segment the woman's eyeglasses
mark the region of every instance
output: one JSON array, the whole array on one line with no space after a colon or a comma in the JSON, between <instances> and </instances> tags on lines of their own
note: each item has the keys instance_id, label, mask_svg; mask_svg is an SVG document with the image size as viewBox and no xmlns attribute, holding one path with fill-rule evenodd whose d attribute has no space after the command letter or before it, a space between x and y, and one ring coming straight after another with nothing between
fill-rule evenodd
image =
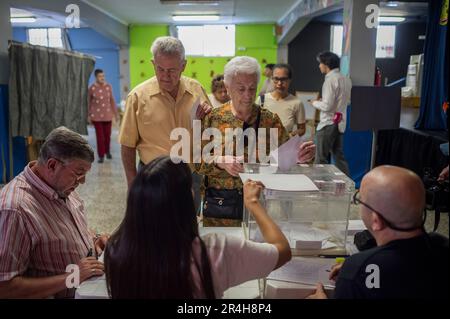
<instances>
[{"instance_id":1,"label":"woman's eyeglasses","mask_svg":"<svg viewBox=\"0 0 450 319\"><path fill-rule=\"evenodd\" d=\"M278 82L285 83L290 80L288 77L279 78L277 77L272 77L273 82L278 83Z\"/></svg>"}]
</instances>

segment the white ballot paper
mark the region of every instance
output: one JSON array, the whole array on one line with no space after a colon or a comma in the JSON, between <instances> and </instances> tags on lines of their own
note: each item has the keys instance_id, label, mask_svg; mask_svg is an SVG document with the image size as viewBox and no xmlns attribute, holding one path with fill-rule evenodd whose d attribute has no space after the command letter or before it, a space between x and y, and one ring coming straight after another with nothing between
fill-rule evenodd
<instances>
[{"instance_id":1,"label":"white ballot paper","mask_svg":"<svg viewBox=\"0 0 450 319\"><path fill-rule=\"evenodd\" d=\"M261 181L265 185L266 189L276 190L281 191L316 191L320 190L317 187L309 177L303 174L256 174L240 173L239 176L244 183L248 179L256 181Z\"/></svg>"},{"instance_id":2,"label":"white ballot paper","mask_svg":"<svg viewBox=\"0 0 450 319\"><path fill-rule=\"evenodd\" d=\"M267 278L267 279L291 282L304 284L315 285L319 282L323 283L324 287L331 288L335 287L334 281L329 280L329 276L331 268L335 263L334 258L314 258L295 257L292 260L276 270L271 272Z\"/></svg>"},{"instance_id":3,"label":"white ballot paper","mask_svg":"<svg viewBox=\"0 0 450 319\"><path fill-rule=\"evenodd\" d=\"M288 240L289 244L292 249L307 250L323 250L337 247L337 245L331 241L331 234L325 230L320 229L310 226L298 224L286 223L279 223L278 225ZM255 231L251 232L249 239L253 241L260 242L265 242L265 241L258 226Z\"/></svg>"},{"instance_id":4,"label":"white ballot paper","mask_svg":"<svg viewBox=\"0 0 450 319\"><path fill-rule=\"evenodd\" d=\"M194 101L191 111L191 119L192 121L197 119L198 120L197 116L196 114L198 109L200 105L200 98L198 98Z\"/></svg>"},{"instance_id":5,"label":"white ballot paper","mask_svg":"<svg viewBox=\"0 0 450 319\"><path fill-rule=\"evenodd\" d=\"M312 227L308 227L304 225L296 225L292 224L291 226L289 238L290 238L290 244L291 248L298 249L327 249L332 248L337 246L337 245L329 241L330 233L324 230Z\"/></svg>"},{"instance_id":6,"label":"white ballot paper","mask_svg":"<svg viewBox=\"0 0 450 319\"><path fill-rule=\"evenodd\" d=\"M301 136L296 135L283 144L279 147L270 153L271 160L274 160L277 164L281 171L286 171L297 164L299 148L302 142Z\"/></svg>"}]
</instances>

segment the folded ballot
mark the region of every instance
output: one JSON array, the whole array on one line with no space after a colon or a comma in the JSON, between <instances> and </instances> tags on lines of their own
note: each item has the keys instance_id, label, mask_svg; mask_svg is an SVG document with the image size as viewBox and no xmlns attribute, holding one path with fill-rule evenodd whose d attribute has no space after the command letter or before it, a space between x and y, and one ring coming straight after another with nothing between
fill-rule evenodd
<instances>
[{"instance_id":1,"label":"folded ballot","mask_svg":"<svg viewBox=\"0 0 450 319\"><path fill-rule=\"evenodd\" d=\"M337 246L333 243L329 241L330 236L331 237L329 233L323 230L312 227L308 227L303 225L296 225L291 228L290 235L290 244L291 248L296 249L319 249L327 249L332 248Z\"/></svg>"},{"instance_id":2,"label":"folded ballot","mask_svg":"<svg viewBox=\"0 0 450 319\"><path fill-rule=\"evenodd\" d=\"M321 229L315 228L310 225L298 224L280 223L279 226L281 230L287 238L292 249L311 250L316 250L327 249L337 247L337 245L330 241L331 235L326 231ZM250 239L257 242L264 242L264 239L258 227L255 231L250 233Z\"/></svg>"}]
</instances>

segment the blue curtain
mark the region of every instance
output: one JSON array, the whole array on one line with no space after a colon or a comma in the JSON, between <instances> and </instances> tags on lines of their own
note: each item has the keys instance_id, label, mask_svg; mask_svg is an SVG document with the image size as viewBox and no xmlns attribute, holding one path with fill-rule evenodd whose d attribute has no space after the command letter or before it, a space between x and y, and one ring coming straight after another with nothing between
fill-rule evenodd
<instances>
[{"instance_id":1,"label":"blue curtain","mask_svg":"<svg viewBox=\"0 0 450 319\"><path fill-rule=\"evenodd\" d=\"M5 183L9 181L10 175L10 169L9 156L10 152L9 145L9 140L8 110L8 89L6 85L0 85L0 183Z\"/></svg>"},{"instance_id":2,"label":"blue curtain","mask_svg":"<svg viewBox=\"0 0 450 319\"><path fill-rule=\"evenodd\" d=\"M370 169L371 156L372 138L372 131L353 131L350 127L350 123L351 105L349 105L347 109L347 121L346 130L344 134L344 154L349 166L350 172L350 176L355 183L355 187L359 189L361 181L364 176Z\"/></svg>"},{"instance_id":3,"label":"blue curtain","mask_svg":"<svg viewBox=\"0 0 450 319\"><path fill-rule=\"evenodd\" d=\"M6 183L22 171L27 162L26 145L26 141L24 137L15 137L10 140L9 127L8 96L8 85L0 85L0 183ZM12 162L9 160L12 156Z\"/></svg>"},{"instance_id":4,"label":"blue curtain","mask_svg":"<svg viewBox=\"0 0 450 319\"><path fill-rule=\"evenodd\" d=\"M443 130L447 129L445 115L442 109L443 102L448 100L448 55L446 55L446 44L447 18L441 20L441 15L443 7L443 3L449 0L432 0L427 2L429 7L424 56L424 70L421 95L420 115L415 125L415 129L434 130Z\"/></svg>"}]
</instances>

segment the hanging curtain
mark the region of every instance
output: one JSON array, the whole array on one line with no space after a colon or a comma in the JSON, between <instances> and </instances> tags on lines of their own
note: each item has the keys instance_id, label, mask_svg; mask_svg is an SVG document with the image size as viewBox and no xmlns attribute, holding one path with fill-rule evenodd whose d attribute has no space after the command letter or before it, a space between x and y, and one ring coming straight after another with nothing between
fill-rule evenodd
<instances>
[{"instance_id":1,"label":"hanging curtain","mask_svg":"<svg viewBox=\"0 0 450 319\"><path fill-rule=\"evenodd\" d=\"M448 6L449 0L433 0L428 2L429 9L424 54L424 71L421 95L420 114L415 126L416 129L435 130L443 130L447 129L445 115L442 108L444 101L448 101L448 54L446 54L446 36L447 28Z\"/></svg>"},{"instance_id":2,"label":"hanging curtain","mask_svg":"<svg viewBox=\"0 0 450 319\"><path fill-rule=\"evenodd\" d=\"M55 128L64 126L83 135L87 135L88 83L89 77L93 70L96 60L90 56L60 49L50 48L11 41L9 48L10 67L9 96L9 107L11 130L12 136L31 136L35 139L42 140Z\"/></svg>"}]
</instances>

